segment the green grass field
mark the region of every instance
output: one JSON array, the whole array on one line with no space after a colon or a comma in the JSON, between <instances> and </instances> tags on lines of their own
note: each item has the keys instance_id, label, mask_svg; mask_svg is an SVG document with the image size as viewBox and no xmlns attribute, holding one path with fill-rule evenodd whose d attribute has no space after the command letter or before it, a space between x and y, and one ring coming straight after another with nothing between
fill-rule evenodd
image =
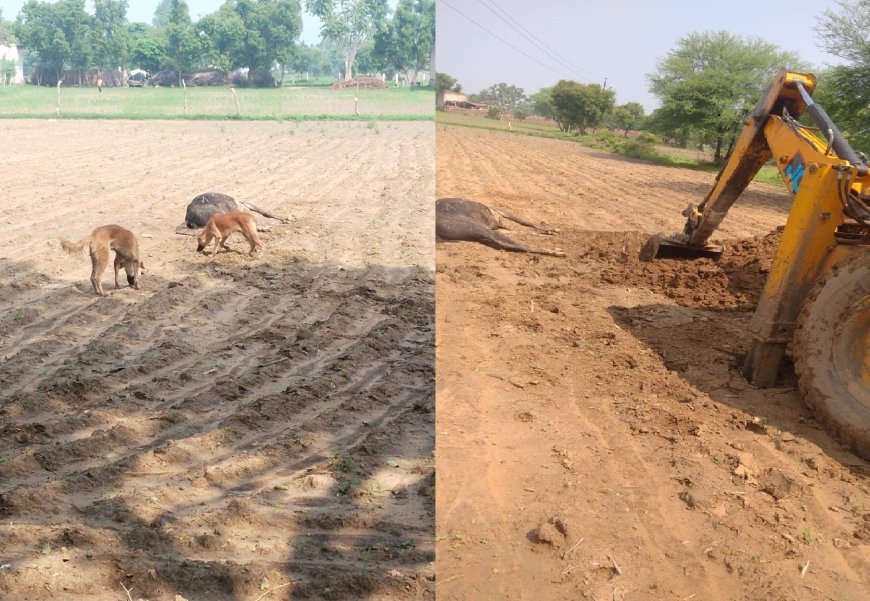
<instances>
[{"instance_id":1,"label":"green grass field","mask_svg":"<svg viewBox=\"0 0 870 601\"><path fill-rule=\"evenodd\" d=\"M437 124L455 125L500 131L512 132L522 134L563 139L578 140L572 135L559 131L557 127L529 122L523 120L513 121L502 121L481 116L458 113L438 111L436 115Z\"/></svg>"},{"instance_id":2,"label":"green grass field","mask_svg":"<svg viewBox=\"0 0 870 601\"><path fill-rule=\"evenodd\" d=\"M436 124L468 127L570 141L589 147L617 153L613 146L594 134L577 135L560 131L557 127L543 124L526 122L522 120L508 122L475 115L437 111L436 116ZM655 151L646 152L641 155L632 154L628 155L658 164L712 172L719 172L720 166L713 163L685 157L676 153L669 154L666 146L655 146ZM753 181L782 185L782 179L777 169L771 165L764 165Z\"/></svg>"},{"instance_id":3,"label":"green grass field","mask_svg":"<svg viewBox=\"0 0 870 601\"><path fill-rule=\"evenodd\" d=\"M294 120L432 120L434 116L434 92L424 89L389 88L384 90L333 90L328 87L298 86L269 89L236 89L239 106L238 113L234 99L229 87L187 87L187 107L185 111L185 91L181 88L104 88L101 94L96 88L60 88L60 110L58 114L57 88L26 85L0 87L0 118L90 118L137 119L200 119Z\"/></svg>"}]
</instances>

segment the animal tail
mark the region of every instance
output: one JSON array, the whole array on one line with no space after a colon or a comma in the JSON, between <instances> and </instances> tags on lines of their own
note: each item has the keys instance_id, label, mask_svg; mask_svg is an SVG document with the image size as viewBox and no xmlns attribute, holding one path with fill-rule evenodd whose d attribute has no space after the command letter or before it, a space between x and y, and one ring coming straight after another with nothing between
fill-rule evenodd
<instances>
[{"instance_id":1,"label":"animal tail","mask_svg":"<svg viewBox=\"0 0 870 601\"><path fill-rule=\"evenodd\" d=\"M61 239L61 246L65 252L71 254L80 255L85 247L91 240L91 236L88 236L78 241L74 242L65 239Z\"/></svg>"},{"instance_id":2,"label":"animal tail","mask_svg":"<svg viewBox=\"0 0 870 601\"><path fill-rule=\"evenodd\" d=\"M257 206L252 203L245 201L236 201L239 205L243 207L248 209L249 211L258 213L268 218L275 219L280 221L286 224L291 218L280 217L269 212Z\"/></svg>"}]
</instances>

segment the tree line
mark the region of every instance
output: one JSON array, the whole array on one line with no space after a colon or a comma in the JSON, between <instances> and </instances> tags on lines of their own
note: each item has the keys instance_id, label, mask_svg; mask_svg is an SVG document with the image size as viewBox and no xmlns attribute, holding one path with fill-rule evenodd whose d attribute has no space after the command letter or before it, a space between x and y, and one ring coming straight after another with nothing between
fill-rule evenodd
<instances>
[{"instance_id":1,"label":"tree line","mask_svg":"<svg viewBox=\"0 0 870 601\"><path fill-rule=\"evenodd\" d=\"M489 104L492 117L504 111L520 118L531 114L554 120L562 131L585 131L602 127L627 132L632 129L650 132L678 146L710 146L716 162L721 162L731 151L745 120L780 68L785 67L793 71L806 71L811 67L795 53L783 50L757 37L736 35L723 31L692 33L678 40L672 50L658 62L656 71L647 76L650 91L660 100L660 106L647 116L639 103L615 104L615 91L596 84L586 84L565 80L527 96L522 88L504 83L499 83L470 96L470 100ZM856 148L870 148L870 27L870 0L842 0L838 10L826 10L820 17L816 31L823 49L846 60L847 64L819 71L815 100L824 106L844 134ZM436 91L461 91L461 84L447 74L436 74Z\"/></svg>"},{"instance_id":2,"label":"tree line","mask_svg":"<svg viewBox=\"0 0 870 601\"><path fill-rule=\"evenodd\" d=\"M623 135L642 126L645 116L643 106L635 101L616 106L615 91L596 84L583 84L569 80L562 80L551 87L543 88L536 93L527 96L522 88L502 82L469 96L470 101L489 105L488 115L495 118L507 113L520 120L532 115L553 120L562 132L578 131L582 133L601 127L622 131ZM435 86L438 93L448 91L460 93L462 89L461 84L449 74L437 73Z\"/></svg>"},{"instance_id":3,"label":"tree line","mask_svg":"<svg viewBox=\"0 0 870 601\"><path fill-rule=\"evenodd\" d=\"M251 85L283 85L286 72L332 75L337 72L350 80L357 71L401 73L409 83L415 81L418 73L429 65L435 32L434 0L400 0L394 12L385 0L304 0L305 9L322 20L321 44L307 45L298 41L302 31L302 2L298 0L227 0L215 11L193 22L185 0L160 0L151 24L127 21L128 0L93 0L93 15L85 10L85 0L58 0L54 2L28 0L13 23L0 17L0 42L17 43L25 51L25 64L29 71L38 66L54 73L58 80L66 69L108 69L125 73L134 67L153 73L170 68L179 74L207 70L230 71L247 68Z\"/></svg>"}]
</instances>

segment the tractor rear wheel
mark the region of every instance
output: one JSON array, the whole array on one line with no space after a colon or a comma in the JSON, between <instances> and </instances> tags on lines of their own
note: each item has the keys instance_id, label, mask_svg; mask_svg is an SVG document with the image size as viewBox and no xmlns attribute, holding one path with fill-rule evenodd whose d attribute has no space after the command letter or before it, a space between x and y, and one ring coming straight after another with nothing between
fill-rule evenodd
<instances>
[{"instance_id":1,"label":"tractor rear wheel","mask_svg":"<svg viewBox=\"0 0 870 601\"><path fill-rule=\"evenodd\" d=\"M795 367L805 401L825 424L831 432L863 458L870 460L870 248L858 250L851 256L841 261L817 283L805 303L798 319L793 348Z\"/></svg>"}]
</instances>

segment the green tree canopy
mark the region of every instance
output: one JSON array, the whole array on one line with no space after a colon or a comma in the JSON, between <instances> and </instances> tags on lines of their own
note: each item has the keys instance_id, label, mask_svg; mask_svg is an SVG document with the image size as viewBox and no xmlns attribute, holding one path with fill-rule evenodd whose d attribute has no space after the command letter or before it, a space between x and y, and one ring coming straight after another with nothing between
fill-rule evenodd
<instances>
[{"instance_id":1,"label":"green tree canopy","mask_svg":"<svg viewBox=\"0 0 870 601\"><path fill-rule=\"evenodd\" d=\"M34 0L28 0L19 14L16 27L16 34L22 45L35 52L42 64L54 70L59 80L66 66L87 67L90 56L89 34L91 30L91 17L84 10L85 0L59 0L55 3L41 2Z\"/></svg>"},{"instance_id":2,"label":"green tree canopy","mask_svg":"<svg viewBox=\"0 0 870 601\"><path fill-rule=\"evenodd\" d=\"M274 63L278 62L282 85L286 64L291 60L296 43L302 28L300 0L232 0L225 3L215 12L200 19L195 28L203 45L203 55L207 63L224 70L230 70L245 67L249 68L249 75L255 83L272 85L271 68Z\"/></svg>"},{"instance_id":3,"label":"green tree canopy","mask_svg":"<svg viewBox=\"0 0 870 601\"><path fill-rule=\"evenodd\" d=\"M263 17L261 6L253 0L235 0L234 9L242 22L244 31L244 40L239 50L239 61L241 65L249 68L249 76L253 78L258 76L266 68L271 64L269 48L263 33Z\"/></svg>"},{"instance_id":4,"label":"green tree canopy","mask_svg":"<svg viewBox=\"0 0 870 601\"><path fill-rule=\"evenodd\" d=\"M496 106L504 111L511 112L515 112L526 105L527 99L522 88L502 82L491 86L474 95L476 101Z\"/></svg>"},{"instance_id":5,"label":"green tree canopy","mask_svg":"<svg viewBox=\"0 0 870 601\"><path fill-rule=\"evenodd\" d=\"M607 116L607 123L610 128L622 130L627 137L629 130L638 130L644 121L645 113L643 106L636 102L631 102L626 104L614 107Z\"/></svg>"},{"instance_id":6,"label":"green tree canopy","mask_svg":"<svg viewBox=\"0 0 870 601\"><path fill-rule=\"evenodd\" d=\"M754 37L743 38L724 31L689 34L677 42L677 47L658 63L657 71L649 76L650 90L662 103L661 123L682 123L690 127L692 132L699 140L711 142L715 148L715 160L721 160L723 147L726 138L733 140L745 117L769 85L773 76L779 68L799 69L803 66L795 53L780 50L777 46Z\"/></svg>"},{"instance_id":7,"label":"green tree canopy","mask_svg":"<svg viewBox=\"0 0 870 601\"><path fill-rule=\"evenodd\" d=\"M283 87L286 68L287 64L293 59L297 41L302 31L302 25L301 8L299 0L272 0L261 4L259 20L262 36L268 49L269 59L278 63L280 76L279 85Z\"/></svg>"},{"instance_id":8,"label":"green tree canopy","mask_svg":"<svg viewBox=\"0 0 870 601\"><path fill-rule=\"evenodd\" d=\"M132 46L126 16L128 5L127 0L94 0L94 17L95 27L93 31L95 36L94 43L94 55L99 66L117 69L120 68L122 72L126 72L127 62L132 50Z\"/></svg>"},{"instance_id":9,"label":"green tree canopy","mask_svg":"<svg viewBox=\"0 0 870 601\"><path fill-rule=\"evenodd\" d=\"M169 13L168 22L164 29L166 54L170 63L178 72L179 83L181 82L183 71L190 69L196 58L202 53L202 44L198 35L195 31L190 18L188 4L183 0L169 0Z\"/></svg>"},{"instance_id":10,"label":"green tree canopy","mask_svg":"<svg viewBox=\"0 0 870 601\"><path fill-rule=\"evenodd\" d=\"M542 88L537 93L533 94L528 98L532 106L533 113L541 117L549 119L556 119L555 108L552 101L552 88Z\"/></svg>"},{"instance_id":11,"label":"green tree canopy","mask_svg":"<svg viewBox=\"0 0 870 601\"><path fill-rule=\"evenodd\" d=\"M820 47L832 54L845 59L854 65L870 64L870 0L855 0L851 2L846 0L839 0L839 10L828 9L822 14L820 23L816 28Z\"/></svg>"},{"instance_id":12,"label":"green tree canopy","mask_svg":"<svg viewBox=\"0 0 870 601\"><path fill-rule=\"evenodd\" d=\"M9 45L17 42L14 32L14 23L3 19L2 10L0 10L0 44Z\"/></svg>"},{"instance_id":13,"label":"green tree canopy","mask_svg":"<svg viewBox=\"0 0 870 601\"><path fill-rule=\"evenodd\" d=\"M450 92L461 93L462 86L458 83L456 79L448 74L435 72L435 76L436 108L438 110L443 110L445 93Z\"/></svg>"},{"instance_id":14,"label":"green tree canopy","mask_svg":"<svg viewBox=\"0 0 870 601\"><path fill-rule=\"evenodd\" d=\"M330 75L332 72L332 65L327 51L322 46L309 46L303 43L294 47L294 51L289 65L293 72L298 73L305 73L313 75Z\"/></svg>"},{"instance_id":15,"label":"green tree canopy","mask_svg":"<svg viewBox=\"0 0 870 601\"><path fill-rule=\"evenodd\" d=\"M818 89L814 94L814 99L823 106L852 146L870 154L870 91L867 84L870 73L870 66L855 66L839 65L820 74Z\"/></svg>"},{"instance_id":16,"label":"green tree canopy","mask_svg":"<svg viewBox=\"0 0 870 601\"><path fill-rule=\"evenodd\" d=\"M374 53L383 65L405 74L405 81L411 84L416 82L418 72L428 64L435 37L435 0L400 0L392 19L375 37Z\"/></svg>"},{"instance_id":17,"label":"green tree canopy","mask_svg":"<svg viewBox=\"0 0 870 601\"><path fill-rule=\"evenodd\" d=\"M827 51L847 60L850 64L837 66L819 74L819 85L814 97L827 111L844 135L854 147L870 153L870 89L867 84L870 73L870 0L858 0L853 2L840 2L840 11L828 10L823 13L821 22L817 29L820 46Z\"/></svg>"},{"instance_id":18,"label":"green tree canopy","mask_svg":"<svg viewBox=\"0 0 870 601\"><path fill-rule=\"evenodd\" d=\"M345 80L351 80L355 57L365 42L371 38L384 24L389 8L386 0L306 0L305 4L308 11L321 19L322 23L321 33L323 37L331 39L343 60Z\"/></svg>"},{"instance_id":19,"label":"green tree canopy","mask_svg":"<svg viewBox=\"0 0 870 601\"><path fill-rule=\"evenodd\" d=\"M128 27L128 33L130 41L130 52L129 65L133 68L139 68L153 73L158 71L166 59L163 42L158 33L154 28L144 23L131 23Z\"/></svg>"},{"instance_id":20,"label":"green tree canopy","mask_svg":"<svg viewBox=\"0 0 870 601\"><path fill-rule=\"evenodd\" d=\"M448 91L457 93L461 93L462 86L458 83L456 79L448 74L444 73L436 73L435 82L435 87L436 93L440 94Z\"/></svg>"},{"instance_id":21,"label":"green tree canopy","mask_svg":"<svg viewBox=\"0 0 870 601\"><path fill-rule=\"evenodd\" d=\"M683 122L673 113L659 107L644 119L640 129L658 134L665 140L672 144L685 148L688 144L692 134L691 128L687 124Z\"/></svg>"},{"instance_id":22,"label":"green tree canopy","mask_svg":"<svg viewBox=\"0 0 870 601\"><path fill-rule=\"evenodd\" d=\"M8 45L16 43L16 39L13 32L14 28L13 23L4 20L2 14L2 9L0 9L0 45ZM0 57L0 85L6 85L14 78L16 70L16 62Z\"/></svg>"},{"instance_id":23,"label":"green tree canopy","mask_svg":"<svg viewBox=\"0 0 870 601\"><path fill-rule=\"evenodd\" d=\"M551 95L555 118L561 129L568 131L573 128L577 128L584 132L588 128L594 128L600 125L605 116L611 109L615 102L614 90L604 89L599 84L581 84L577 82L568 80L561 80L552 88Z\"/></svg>"},{"instance_id":24,"label":"green tree canopy","mask_svg":"<svg viewBox=\"0 0 870 601\"><path fill-rule=\"evenodd\" d=\"M128 64L154 72L162 68L171 68L180 74L199 68L217 67L226 70L249 66L254 82L274 84L271 71L277 61L282 75L291 59L302 28L300 0L226 0L217 11L202 18L199 23L192 23L186 0L161 0L153 20L159 27L127 22L128 0L93 0L94 16L85 12L85 0L60 0L56 1L28 0L19 15L14 31L28 51L44 68L53 70L59 79L63 71L70 68L89 69L94 67L127 70ZM1 19L0 35L7 35Z\"/></svg>"},{"instance_id":25,"label":"green tree canopy","mask_svg":"<svg viewBox=\"0 0 870 601\"><path fill-rule=\"evenodd\" d=\"M172 0L161 0L156 7L152 20L152 26L158 29L163 29L170 23L170 16L172 9Z\"/></svg>"},{"instance_id":26,"label":"green tree canopy","mask_svg":"<svg viewBox=\"0 0 870 601\"><path fill-rule=\"evenodd\" d=\"M198 22L196 28L200 35L203 46L203 55L207 62L222 70L227 71L244 66L242 62L242 51L246 38L245 24L230 1L221 6L218 10L203 17Z\"/></svg>"}]
</instances>

